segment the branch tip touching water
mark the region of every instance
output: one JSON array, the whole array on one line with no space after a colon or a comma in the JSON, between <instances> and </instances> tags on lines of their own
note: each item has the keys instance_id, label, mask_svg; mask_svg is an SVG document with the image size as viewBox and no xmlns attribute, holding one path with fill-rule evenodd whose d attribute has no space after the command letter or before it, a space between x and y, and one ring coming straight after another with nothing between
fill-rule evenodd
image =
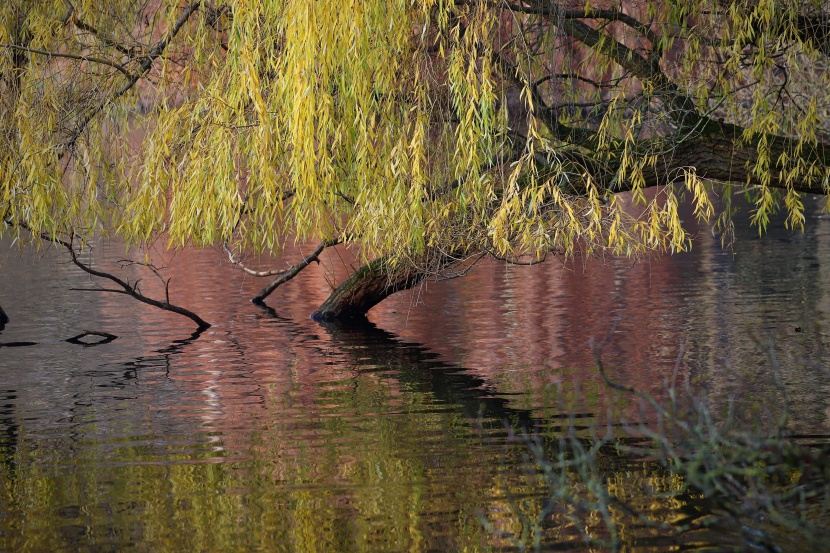
<instances>
[{"instance_id":1,"label":"branch tip touching water","mask_svg":"<svg viewBox=\"0 0 830 553\"><path fill-rule=\"evenodd\" d=\"M211 327L211 325L194 312L169 302L169 278L165 282L165 301L161 301L148 297L139 291L138 286L140 279L133 284L112 274L92 268L80 260L74 246L75 234L71 233L68 241L42 233L37 234L25 223L5 221L9 226L13 224L28 231L33 235L44 241L59 245L65 248L70 255L72 263L85 272L95 277L106 279L116 284L120 288L114 289L105 288L95 289L83 289L83 291L98 291L125 294L141 302L165 311L175 313L188 318L198 325L199 332Z\"/></svg>"},{"instance_id":2,"label":"branch tip touching water","mask_svg":"<svg viewBox=\"0 0 830 553\"><path fill-rule=\"evenodd\" d=\"M318 256L327 248L341 243L341 238L334 238L325 240L319 244L315 250L296 264L283 271L271 273L272 274L279 275L260 291L251 301L256 304L260 304L278 287L282 284L292 279L312 262L320 263ZM245 271L251 274L255 274L250 271ZM266 273L260 276L268 276ZM225 249L232 255L229 250ZM241 265L238 261L236 264Z\"/></svg>"}]
</instances>

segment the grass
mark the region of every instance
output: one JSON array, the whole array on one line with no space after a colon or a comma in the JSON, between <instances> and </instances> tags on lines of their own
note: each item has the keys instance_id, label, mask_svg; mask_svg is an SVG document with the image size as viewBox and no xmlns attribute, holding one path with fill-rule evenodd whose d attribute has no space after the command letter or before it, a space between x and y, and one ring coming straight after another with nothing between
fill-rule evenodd
<instances>
[{"instance_id":1,"label":"grass","mask_svg":"<svg viewBox=\"0 0 830 553\"><path fill-rule=\"evenodd\" d=\"M545 499L528 507L528 499L510 499L518 523L504 531L482 516L483 523L498 539L520 550L658 550L697 549L711 551L818 551L830 549L830 443L809 443L787 431L793 426L787 389L784 384L772 334L763 344L769 354L770 376L775 382L776 398L762 398L769 405L780 405L774 417L738 417L731 397L725 413L720 413L706 391L694 386L687 377L677 382L684 353L682 343L674 371L664 382L664 394L659 398L611 380L602 362L602 345L591 343L597 366L605 385L639 408L635 421L616 414L602 429L594 428L587 439L572 418L568 427L554 436L526 431L511 431L512 438L524 444L529 478L546 489Z\"/></svg>"}]
</instances>

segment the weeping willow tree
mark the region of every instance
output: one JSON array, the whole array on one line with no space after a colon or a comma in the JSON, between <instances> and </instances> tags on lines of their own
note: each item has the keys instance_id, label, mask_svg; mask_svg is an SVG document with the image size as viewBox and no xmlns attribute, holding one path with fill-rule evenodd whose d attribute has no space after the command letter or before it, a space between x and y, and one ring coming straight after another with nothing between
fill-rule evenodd
<instances>
[{"instance_id":1,"label":"weeping willow tree","mask_svg":"<svg viewBox=\"0 0 830 553\"><path fill-rule=\"evenodd\" d=\"M81 245L99 236L114 236L136 246L163 240L170 247L224 245L233 261L243 251L278 254L287 239L323 241L313 255L296 266L290 278L326 247L342 242L358 251L367 264L335 290L316 315L328 319L362 314L390 293L442 273L457 272L488 254L512 263L537 263L549 255L638 254L686 250L691 242L678 217L678 205L689 196L696 216L729 234L734 193L743 191L754 206L751 220L762 232L775 210L786 210L788 227L803 228L804 194L830 190L829 117L830 8L819 0L561 0L357 0L345 3L307 0L230 1L132 0L6 0L0 7L0 203L6 234L39 236Z\"/></svg>"}]
</instances>

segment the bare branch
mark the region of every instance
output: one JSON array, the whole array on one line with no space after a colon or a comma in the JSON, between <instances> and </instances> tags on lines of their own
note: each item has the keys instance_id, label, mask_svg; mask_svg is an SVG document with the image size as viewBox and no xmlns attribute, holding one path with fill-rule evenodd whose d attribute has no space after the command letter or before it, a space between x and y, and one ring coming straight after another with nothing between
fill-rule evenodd
<instances>
[{"instance_id":1,"label":"bare branch","mask_svg":"<svg viewBox=\"0 0 830 553\"><path fill-rule=\"evenodd\" d=\"M70 291L93 292L99 292L114 293L124 294L128 293L121 289L96 288L69 288Z\"/></svg>"},{"instance_id":2,"label":"bare branch","mask_svg":"<svg viewBox=\"0 0 830 553\"><path fill-rule=\"evenodd\" d=\"M71 234L69 242L58 238L50 236L44 232L36 235L42 240L63 246L69 252L72 262L83 271L95 277L107 279L121 287L123 290L103 289L99 291L122 293L128 295L141 302L151 306L187 317L197 324L200 332L212 326L193 312L187 309L170 303L169 298L164 302L150 298L139 292L137 287L138 281L132 285L127 281L123 280L112 274L94 269L79 260L73 242L76 235ZM6 220L6 224L18 226L32 232L31 228L25 223L16 223Z\"/></svg>"},{"instance_id":3,"label":"bare branch","mask_svg":"<svg viewBox=\"0 0 830 553\"><path fill-rule=\"evenodd\" d=\"M257 277L263 277L281 275L291 269L279 270L271 270L259 271L251 269L245 265L242 261L236 258L226 242L223 242L222 246L228 257L230 263L237 266L248 274Z\"/></svg>"},{"instance_id":4,"label":"bare branch","mask_svg":"<svg viewBox=\"0 0 830 553\"><path fill-rule=\"evenodd\" d=\"M589 19L603 19L609 21L618 21L635 30L652 43L653 47L659 44L659 37L650 29L649 25L643 23L633 17L618 10L608 9L593 9L589 7L582 9L567 9L561 10L555 6L551 7L522 5L507 3L502 5L515 12L548 16L560 17L566 20Z\"/></svg>"},{"instance_id":5,"label":"bare branch","mask_svg":"<svg viewBox=\"0 0 830 553\"><path fill-rule=\"evenodd\" d=\"M86 115L70 138L64 145L64 153L72 150L78 139L92 120L96 116L108 105L125 94L145 75L150 71L154 61L160 57L190 17L201 5L201 0L196 0L188 5L179 16L163 39L157 42L147 55L141 61L139 73L131 76L126 84L109 98L103 101L96 106Z\"/></svg>"},{"instance_id":6,"label":"bare branch","mask_svg":"<svg viewBox=\"0 0 830 553\"><path fill-rule=\"evenodd\" d=\"M101 64L111 67L116 69L130 79L135 77L123 66L113 61L93 56L80 55L67 53L54 52L42 50L11 44L6 44L0 43L0 48L4 48L42 55L50 57L71 59Z\"/></svg>"},{"instance_id":7,"label":"bare branch","mask_svg":"<svg viewBox=\"0 0 830 553\"><path fill-rule=\"evenodd\" d=\"M325 248L339 244L342 241L338 238L326 240L319 244L317 248L300 262L286 270L259 292L251 301L254 303L260 303L280 285L294 278L297 274L311 263L314 262L320 263L318 257Z\"/></svg>"},{"instance_id":8,"label":"bare branch","mask_svg":"<svg viewBox=\"0 0 830 553\"><path fill-rule=\"evenodd\" d=\"M466 259L458 261L458 264L463 263L468 260L473 259L470 263L462 269L450 271L446 269L443 270L441 274L436 276L436 282L439 282L456 279L464 276L477 265L479 261L487 255L487 252L482 252L476 255L469 255Z\"/></svg>"},{"instance_id":9,"label":"bare branch","mask_svg":"<svg viewBox=\"0 0 830 553\"><path fill-rule=\"evenodd\" d=\"M122 45L103 35L93 26L89 25L77 18L74 18L74 26L81 30L93 35L105 45L113 48L132 59L135 57L135 51Z\"/></svg>"},{"instance_id":10,"label":"bare branch","mask_svg":"<svg viewBox=\"0 0 830 553\"><path fill-rule=\"evenodd\" d=\"M117 262L122 269L125 267L135 265L147 268L160 280L163 285L170 280L168 279L166 280L162 275L159 268L154 265L150 263L141 262L127 259L119 259ZM163 269L167 267L162 267Z\"/></svg>"}]
</instances>

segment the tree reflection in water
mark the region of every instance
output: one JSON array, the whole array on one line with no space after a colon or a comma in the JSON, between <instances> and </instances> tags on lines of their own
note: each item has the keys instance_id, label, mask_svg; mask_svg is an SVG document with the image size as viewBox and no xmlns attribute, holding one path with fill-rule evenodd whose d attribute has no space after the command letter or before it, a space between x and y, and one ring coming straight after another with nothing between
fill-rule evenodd
<instances>
[{"instance_id":1,"label":"tree reflection in water","mask_svg":"<svg viewBox=\"0 0 830 553\"><path fill-rule=\"evenodd\" d=\"M794 534L731 512L686 485L685 476L665 469L656 453L643 457L646 441L613 420L616 406L633 422L640 411L636 400L604 390L577 395L571 383L592 370L571 354L584 347L586 332L596 331L601 317L586 309L609 302L591 301L568 310L558 307L532 324L551 333L537 340L536 358L549 357L548 340L562 339L574 368L551 367L560 387L545 381L549 373L515 370L500 380L474 362L444 362L417 337L405 340L371 325L319 327L302 318L306 307L290 307L307 289L283 304L288 316L206 298L223 275L193 270L208 279L193 288L186 304L232 305L212 317L223 323L206 333L166 345L145 347L134 334L187 332L183 325L157 330L158 318L141 319L119 303L71 305L60 312L71 316L35 347L4 349L0 353L4 372L0 394L0 550L25 551L114 549L246 551L256 549L314 551L482 550L539 545L544 549L585 548L585 539L608 543L613 537L633 548L651 549L761 546L768 541L801 545ZM94 310L122 339L98 348L82 348L63 343ZM738 389L714 362L693 374L708 375L719 406ZM476 319L494 308L488 303L462 321L496 332L503 323ZM637 354L648 357L637 340L623 340L613 364ZM537 390L517 386L526 375L546 386L544 401L525 401ZM661 371L643 369L626 382L659 384ZM16 319L3 336L41 336L33 325L20 330ZM768 392L753 388L752 401L768 407L779 400ZM452 339L468 339L478 348L492 343L493 335L473 339L462 331ZM646 337L666 321L665 310L648 322ZM819 381L793 377L790 391ZM821 506L812 501L806 507L821 521ZM562 321L567 314L574 320L551 331L548 323ZM550 284L566 302L568 286ZM528 310L502 313L508 323ZM584 298L589 290L581 285L571 297ZM799 376L807 373L795 365L787 370ZM643 302L638 312L643 319L650 304ZM753 411L742 408L743 419L752 420ZM494 286L494 304L505 301ZM432 330L446 333L447 325L434 324ZM698 313L701 327L711 320ZM494 343L500 347L519 333ZM712 306L698 300L693 309Z\"/></svg>"}]
</instances>

